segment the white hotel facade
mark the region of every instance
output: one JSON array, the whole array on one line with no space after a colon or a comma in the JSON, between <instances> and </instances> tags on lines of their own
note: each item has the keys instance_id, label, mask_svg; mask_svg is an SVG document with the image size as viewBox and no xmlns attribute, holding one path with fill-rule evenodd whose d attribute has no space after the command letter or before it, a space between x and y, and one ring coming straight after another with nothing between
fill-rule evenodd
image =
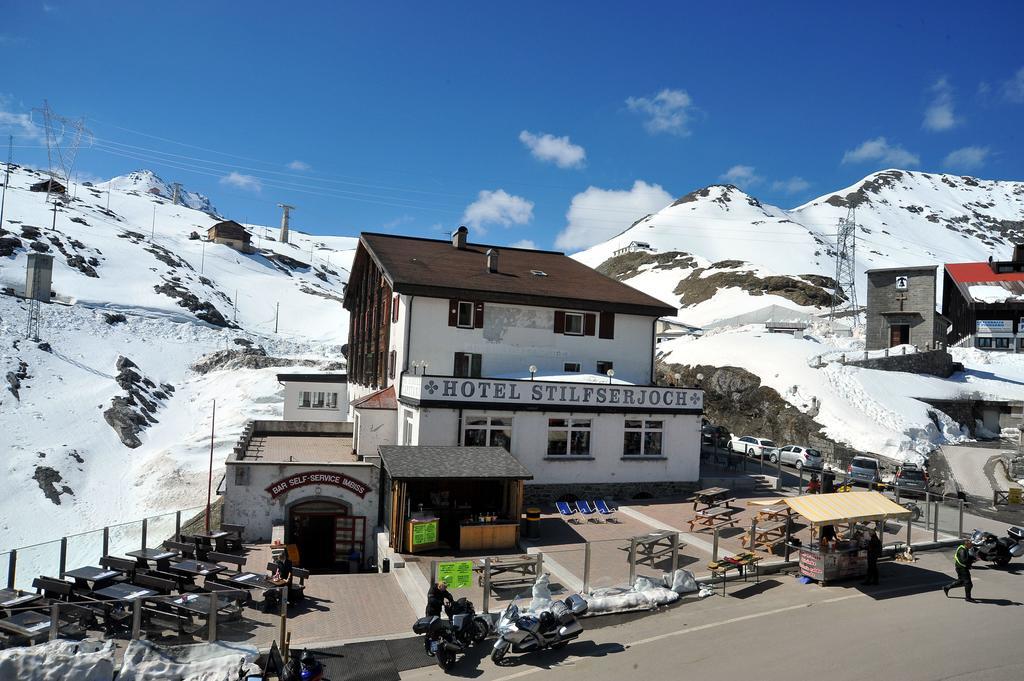
<instances>
[{"instance_id":1,"label":"white hotel facade","mask_svg":"<svg viewBox=\"0 0 1024 681\"><path fill-rule=\"evenodd\" d=\"M360 460L375 456L380 445L489 446L506 448L533 476L524 482L526 502L556 499L564 496L624 498L675 493L692 488L698 479L703 392L694 388L654 386L655 325L658 318L677 313L673 307L601 274L560 253L468 244L466 229L461 228L445 241L366 233L361 235L344 302L351 315L348 351L348 389L354 449Z\"/></svg>"}]
</instances>

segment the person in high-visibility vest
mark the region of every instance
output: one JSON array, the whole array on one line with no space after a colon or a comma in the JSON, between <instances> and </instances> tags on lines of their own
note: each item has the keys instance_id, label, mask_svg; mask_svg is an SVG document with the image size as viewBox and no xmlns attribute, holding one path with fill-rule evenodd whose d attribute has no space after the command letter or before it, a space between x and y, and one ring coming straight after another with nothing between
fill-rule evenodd
<instances>
[{"instance_id":1,"label":"person in high-visibility vest","mask_svg":"<svg viewBox=\"0 0 1024 681\"><path fill-rule=\"evenodd\" d=\"M948 597L950 589L962 586L965 590L966 601L973 603L977 601L971 596L973 586L970 571L974 558L972 552L973 544L969 539L965 539L957 548L954 557L954 566L956 571L957 579L951 583L943 587L944 594Z\"/></svg>"}]
</instances>

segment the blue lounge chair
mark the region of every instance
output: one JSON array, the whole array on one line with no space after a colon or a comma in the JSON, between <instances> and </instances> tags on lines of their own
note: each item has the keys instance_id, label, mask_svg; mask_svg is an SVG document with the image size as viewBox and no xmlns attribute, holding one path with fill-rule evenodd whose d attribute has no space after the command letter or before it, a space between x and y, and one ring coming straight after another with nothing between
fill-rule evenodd
<instances>
[{"instance_id":1,"label":"blue lounge chair","mask_svg":"<svg viewBox=\"0 0 1024 681\"><path fill-rule=\"evenodd\" d=\"M587 516L588 521L594 523L604 522L596 517L590 517L595 515L595 511L586 500L578 500L576 503L576 508L582 515Z\"/></svg>"},{"instance_id":2,"label":"blue lounge chair","mask_svg":"<svg viewBox=\"0 0 1024 681\"><path fill-rule=\"evenodd\" d=\"M602 499L596 499L594 502L594 507L598 513L604 516L607 516L607 522L614 523L618 523L622 522L613 516L616 509L611 507Z\"/></svg>"},{"instance_id":3,"label":"blue lounge chair","mask_svg":"<svg viewBox=\"0 0 1024 681\"><path fill-rule=\"evenodd\" d=\"M570 506L568 502L562 501L556 501L555 504L558 511L562 517L572 524L577 524L581 521L576 517L576 511Z\"/></svg>"}]
</instances>

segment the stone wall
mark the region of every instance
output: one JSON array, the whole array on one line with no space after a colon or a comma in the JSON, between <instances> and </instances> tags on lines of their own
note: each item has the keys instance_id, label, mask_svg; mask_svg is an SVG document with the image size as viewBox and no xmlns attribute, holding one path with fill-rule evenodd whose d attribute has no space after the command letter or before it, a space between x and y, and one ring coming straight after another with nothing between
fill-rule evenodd
<instances>
[{"instance_id":1,"label":"stone wall","mask_svg":"<svg viewBox=\"0 0 1024 681\"><path fill-rule=\"evenodd\" d=\"M963 365L954 361L946 349L929 351L917 352L904 355L901 354L863 360L847 360L847 364L872 369L933 375L939 377L946 378L959 371L963 371Z\"/></svg>"},{"instance_id":2,"label":"stone wall","mask_svg":"<svg viewBox=\"0 0 1024 681\"><path fill-rule=\"evenodd\" d=\"M867 276L866 334L865 340L868 351L890 347L890 325L909 325L909 343L921 347L932 345L937 338L935 334L936 326L936 266L895 270L891 269L868 271ZM904 290L896 290L896 280L898 276L908 277L908 287Z\"/></svg>"},{"instance_id":3,"label":"stone wall","mask_svg":"<svg viewBox=\"0 0 1024 681\"><path fill-rule=\"evenodd\" d=\"M525 484L524 489L524 508L538 504L551 504L555 501L565 499L584 499L590 501L597 499L624 501L634 499L643 494L642 498L659 498L677 496L688 496L699 488L699 483L694 481L662 481L660 482L610 483L561 484Z\"/></svg>"}]
</instances>

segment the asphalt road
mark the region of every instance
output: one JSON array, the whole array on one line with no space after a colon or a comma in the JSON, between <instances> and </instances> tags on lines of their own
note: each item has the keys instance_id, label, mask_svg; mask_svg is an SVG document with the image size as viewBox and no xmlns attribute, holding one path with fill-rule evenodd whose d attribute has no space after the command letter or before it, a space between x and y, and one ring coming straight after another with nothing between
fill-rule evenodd
<instances>
[{"instance_id":1,"label":"asphalt road","mask_svg":"<svg viewBox=\"0 0 1024 681\"><path fill-rule=\"evenodd\" d=\"M922 553L915 564L882 563L880 587L864 587L856 580L827 587L799 584L792 575L766 576L759 584L730 583L727 597L691 598L669 609L621 625L600 627L597 619L584 620L585 634L562 650L514 656L510 665L496 667L489 659L491 640L459 661L447 675L486 681L559 678L567 681L747 678L768 681L818 677L832 681L884 678L904 681L969 679L983 681L1024 677L1024 659L1019 646L1024 637L1024 611L1018 610L1024 600L1024 561L1004 571L980 567L974 571L976 605L965 602L962 589L946 599L940 587L951 580L952 551ZM433 665L403 673L402 680L442 679L447 676Z\"/></svg>"}]
</instances>

